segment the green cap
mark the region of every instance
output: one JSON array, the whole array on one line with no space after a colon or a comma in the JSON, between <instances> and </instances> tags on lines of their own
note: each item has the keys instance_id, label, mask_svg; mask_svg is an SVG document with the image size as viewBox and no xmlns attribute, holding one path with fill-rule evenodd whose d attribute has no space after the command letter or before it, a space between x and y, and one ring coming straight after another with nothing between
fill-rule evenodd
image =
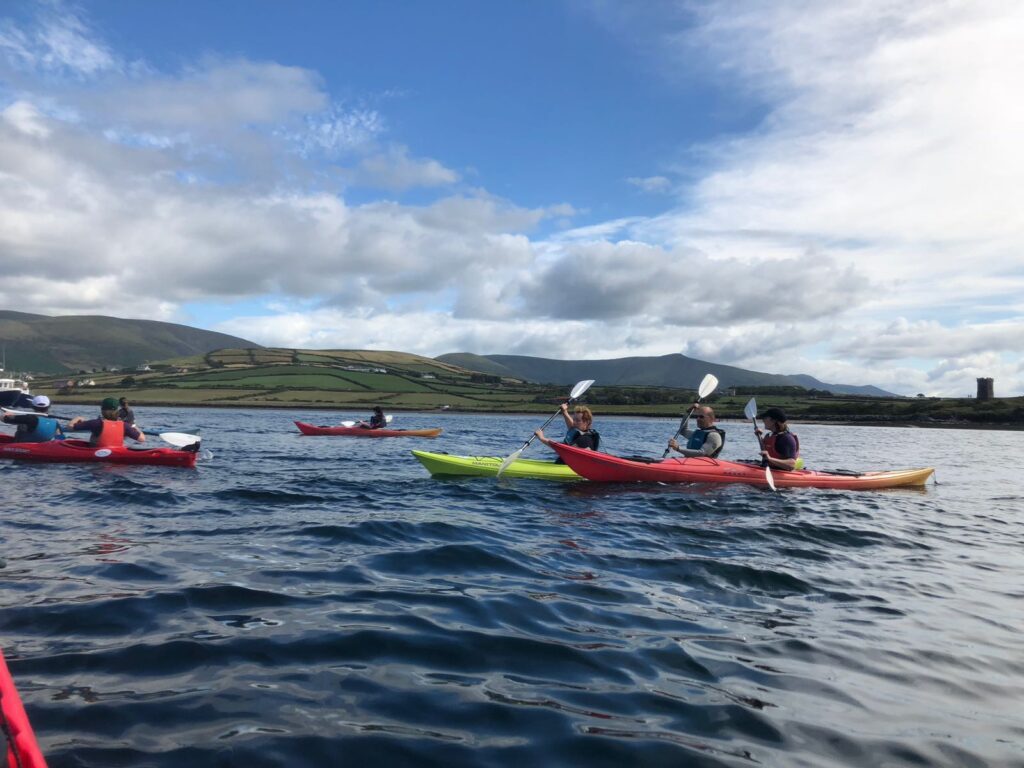
<instances>
[{"instance_id":1,"label":"green cap","mask_svg":"<svg viewBox=\"0 0 1024 768\"><path fill-rule=\"evenodd\" d=\"M101 410L118 410L119 406L118 400L113 397L107 397L102 400L101 405Z\"/></svg>"}]
</instances>

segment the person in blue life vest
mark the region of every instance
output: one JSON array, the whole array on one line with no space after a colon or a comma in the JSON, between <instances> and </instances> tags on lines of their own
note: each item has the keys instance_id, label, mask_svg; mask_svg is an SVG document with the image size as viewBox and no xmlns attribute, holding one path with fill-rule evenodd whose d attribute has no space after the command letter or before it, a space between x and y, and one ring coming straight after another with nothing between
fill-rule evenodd
<instances>
[{"instance_id":1,"label":"person in blue life vest","mask_svg":"<svg viewBox=\"0 0 1024 768\"><path fill-rule=\"evenodd\" d=\"M786 413L780 408L772 407L765 410L761 416L762 421L769 434L763 437L761 456L763 465L769 466L775 469L788 470L803 469L804 462L800 455L799 439L797 435L789 430ZM763 433L761 429L756 429L757 437L762 438Z\"/></svg>"},{"instance_id":2,"label":"person in blue life vest","mask_svg":"<svg viewBox=\"0 0 1024 768\"><path fill-rule=\"evenodd\" d=\"M101 400L101 417L89 420L76 417L69 422L67 427L67 431L91 431L90 442L95 447L120 447L124 445L124 438L128 437L139 442L145 442L145 436L142 431L118 418L119 401L115 398L109 397Z\"/></svg>"},{"instance_id":3,"label":"person in blue life vest","mask_svg":"<svg viewBox=\"0 0 1024 768\"><path fill-rule=\"evenodd\" d=\"M2 419L5 423L18 425L14 437L14 442L46 442L56 439L64 439L65 436L58 421L49 416L50 399L44 395L40 395L31 399L33 414L5 414Z\"/></svg>"},{"instance_id":4,"label":"person in blue life vest","mask_svg":"<svg viewBox=\"0 0 1024 768\"><path fill-rule=\"evenodd\" d=\"M697 425L697 429L691 430L688 422L683 428L681 435L688 441L681 447L675 438L669 440L668 447L686 457L703 457L714 458L718 456L722 450L725 440L725 432L719 428L715 426L715 415L713 409L709 406L702 406L695 403L693 407L693 412Z\"/></svg>"},{"instance_id":5,"label":"person in blue life vest","mask_svg":"<svg viewBox=\"0 0 1024 768\"><path fill-rule=\"evenodd\" d=\"M561 406L561 414L567 427L567 431L563 443L585 449L598 450L600 439L599 433L592 428L593 420L593 415L588 407L579 405L574 408L572 416L569 415L568 404L564 402ZM534 434L546 446L551 447L553 441L545 436L542 429L537 429Z\"/></svg>"},{"instance_id":6,"label":"person in blue life vest","mask_svg":"<svg viewBox=\"0 0 1024 768\"><path fill-rule=\"evenodd\" d=\"M368 422L361 420L357 426L366 429L381 429L385 427L387 422L382 407L378 405L374 407L372 416Z\"/></svg>"}]
</instances>

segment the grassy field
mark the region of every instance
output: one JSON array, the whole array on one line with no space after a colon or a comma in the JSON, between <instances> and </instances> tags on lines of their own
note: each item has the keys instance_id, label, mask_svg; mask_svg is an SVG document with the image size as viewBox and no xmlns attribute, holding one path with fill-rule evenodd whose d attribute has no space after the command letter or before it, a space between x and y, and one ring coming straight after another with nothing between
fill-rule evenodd
<instances>
[{"instance_id":1,"label":"grassy field","mask_svg":"<svg viewBox=\"0 0 1024 768\"><path fill-rule=\"evenodd\" d=\"M153 405L336 408L340 410L367 410L377 403L389 410L426 410L443 408L466 412L527 412L550 413L567 394L569 387L541 385L490 377L408 353L329 350L246 349L225 350L152 364L152 372L95 372L87 376L95 385L67 387L65 376L33 381L33 392L50 395L58 404L83 404L94 408L104 396L127 396L134 405ZM872 424L910 423L925 426L987 426L1024 429L1024 398L1001 398L993 400L918 398L884 398L761 392L754 390L760 410L776 405L785 409L793 421L833 421ZM596 414L676 417L686 411L696 393L674 389L638 387L601 387L599 381L588 395ZM708 400L720 418L741 419L750 394L734 394L715 392Z\"/></svg>"}]
</instances>

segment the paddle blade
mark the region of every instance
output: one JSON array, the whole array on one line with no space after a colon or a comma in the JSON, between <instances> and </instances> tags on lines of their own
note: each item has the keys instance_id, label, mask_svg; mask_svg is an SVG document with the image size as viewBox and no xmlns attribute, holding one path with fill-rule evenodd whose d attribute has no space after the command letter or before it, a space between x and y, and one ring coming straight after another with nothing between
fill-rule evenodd
<instances>
[{"instance_id":1,"label":"paddle blade","mask_svg":"<svg viewBox=\"0 0 1024 768\"><path fill-rule=\"evenodd\" d=\"M390 424L393 420L393 416L389 414L385 416L385 422L386 424Z\"/></svg>"},{"instance_id":2,"label":"paddle blade","mask_svg":"<svg viewBox=\"0 0 1024 768\"><path fill-rule=\"evenodd\" d=\"M765 466L765 472L766 480L768 485L773 492L777 490L775 485L773 475L770 466Z\"/></svg>"},{"instance_id":3,"label":"paddle blade","mask_svg":"<svg viewBox=\"0 0 1024 768\"><path fill-rule=\"evenodd\" d=\"M514 462L520 458L525 448L525 447L516 450L503 460L495 476L500 478L503 472Z\"/></svg>"},{"instance_id":4,"label":"paddle blade","mask_svg":"<svg viewBox=\"0 0 1024 768\"><path fill-rule=\"evenodd\" d=\"M350 421L344 421L340 422L340 426L349 428L355 426L357 422L353 421L349 420Z\"/></svg>"},{"instance_id":5,"label":"paddle blade","mask_svg":"<svg viewBox=\"0 0 1024 768\"><path fill-rule=\"evenodd\" d=\"M175 432L165 432L158 435L165 442L177 448L184 448L200 442L201 437L197 435Z\"/></svg>"},{"instance_id":6,"label":"paddle blade","mask_svg":"<svg viewBox=\"0 0 1024 768\"><path fill-rule=\"evenodd\" d=\"M698 390L698 399L704 399L709 395L717 388L719 381L713 374L707 374L702 381Z\"/></svg>"},{"instance_id":7,"label":"paddle blade","mask_svg":"<svg viewBox=\"0 0 1024 768\"><path fill-rule=\"evenodd\" d=\"M594 384L595 380L583 380L576 384L571 391L569 400L575 400L580 397Z\"/></svg>"},{"instance_id":8,"label":"paddle blade","mask_svg":"<svg viewBox=\"0 0 1024 768\"><path fill-rule=\"evenodd\" d=\"M757 414L757 406L755 398L751 398L746 405L744 409L744 413L747 419L754 420Z\"/></svg>"}]
</instances>

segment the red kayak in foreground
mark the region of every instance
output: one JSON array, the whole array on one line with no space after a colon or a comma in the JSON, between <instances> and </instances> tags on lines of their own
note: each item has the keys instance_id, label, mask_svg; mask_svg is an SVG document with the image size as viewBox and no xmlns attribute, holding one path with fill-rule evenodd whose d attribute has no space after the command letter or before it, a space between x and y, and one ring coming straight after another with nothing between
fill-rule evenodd
<instances>
[{"instance_id":1,"label":"red kayak in foreground","mask_svg":"<svg viewBox=\"0 0 1024 768\"><path fill-rule=\"evenodd\" d=\"M392 437L419 437L434 438L441 434L442 428L410 430L400 430L384 428L378 429L371 429L359 427L331 426L319 426L298 421L294 422L303 435L314 436L342 436L375 438Z\"/></svg>"},{"instance_id":2,"label":"red kayak in foreground","mask_svg":"<svg viewBox=\"0 0 1024 768\"><path fill-rule=\"evenodd\" d=\"M19 766L23 768L46 768L46 762L41 752L23 706L8 669L2 651L0 651L0 730L3 734L6 759L1 765L12 767Z\"/></svg>"},{"instance_id":3,"label":"red kayak in foreground","mask_svg":"<svg viewBox=\"0 0 1024 768\"><path fill-rule=\"evenodd\" d=\"M39 443L18 443L9 435L0 435L0 458L24 461L58 463L99 462L103 463L194 467L198 455L196 451L167 448L137 449L124 446L98 447L90 445L88 441L75 439L55 440Z\"/></svg>"},{"instance_id":4,"label":"red kayak in foreground","mask_svg":"<svg viewBox=\"0 0 1024 768\"><path fill-rule=\"evenodd\" d=\"M628 459L553 442L552 446L567 465L578 474L591 481L606 482L720 483L742 483L768 487L765 471L760 465L740 463L702 457L643 461ZM858 474L834 473L805 470L789 471L773 469L772 474L776 487L802 487L847 490L866 490L906 486L922 486L934 472L933 468L869 472Z\"/></svg>"}]
</instances>

